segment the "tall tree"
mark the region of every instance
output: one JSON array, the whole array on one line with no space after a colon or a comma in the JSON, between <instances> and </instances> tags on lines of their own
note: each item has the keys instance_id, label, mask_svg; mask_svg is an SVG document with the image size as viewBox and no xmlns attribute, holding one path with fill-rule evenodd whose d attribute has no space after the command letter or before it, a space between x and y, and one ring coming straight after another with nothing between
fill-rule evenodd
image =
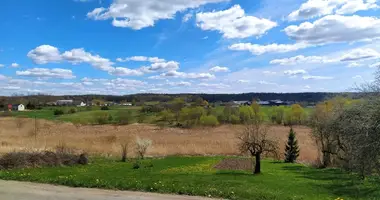
<instances>
[{"instance_id":1,"label":"tall tree","mask_svg":"<svg viewBox=\"0 0 380 200\"><path fill-rule=\"evenodd\" d=\"M296 139L296 135L293 129L294 128L290 128L289 134L288 137L288 141L285 148L285 162L290 163L294 163L298 157L299 155L299 148L298 143Z\"/></svg>"}]
</instances>

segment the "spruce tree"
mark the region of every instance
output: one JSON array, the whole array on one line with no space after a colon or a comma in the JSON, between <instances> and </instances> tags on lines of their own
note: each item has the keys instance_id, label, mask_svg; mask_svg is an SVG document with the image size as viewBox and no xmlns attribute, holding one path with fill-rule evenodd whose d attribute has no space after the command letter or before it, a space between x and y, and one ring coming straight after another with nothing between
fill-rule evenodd
<instances>
[{"instance_id":1,"label":"spruce tree","mask_svg":"<svg viewBox=\"0 0 380 200\"><path fill-rule=\"evenodd\" d=\"M299 155L299 149L298 144L296 139L296 135L292 128L290 128L288 139L288 141L286 145L285 152L285 162L288 163L294 163Z\"/></svg>"}]
</instances>

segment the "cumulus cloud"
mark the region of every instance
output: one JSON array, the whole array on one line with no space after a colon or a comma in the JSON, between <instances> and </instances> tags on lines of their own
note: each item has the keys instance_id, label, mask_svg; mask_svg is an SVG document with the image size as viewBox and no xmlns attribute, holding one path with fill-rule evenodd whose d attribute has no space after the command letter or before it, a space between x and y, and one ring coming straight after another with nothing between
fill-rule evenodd
<instances>
[{"instance_id":1,"label":"cumulus cloud","mask_svg":"<svg viewBox=\"0 0 380 200\"><path fill-rule=\"evenodd\" d=\"M267 45L254 44L250 43L236 43L238 44L233 44L229 46L230 51L231 50L240 51L248 51L255 55L260 55L268 53L283 53L287 52L296 51L300 49L303 49L311 46L311 45L303 43L287 44L277 44L275 43Z\"/></svg>"},{"instance_id":2,"label":"cumulus cloud","mask_svg":"<svg viewBox=\"0 0 380 200\"><path fill-rule=\"evenodd\" d=\"M203 80L211 79L215 78L215 75L208 73L190 73L180 72L173 70L165 73L163 73L158 76L153 76L149 78L154 79L159 79L167 77L176 78L194 79L205 79Z\"/></svg>"},{"instance_id":3,"label":"cumulus cloud","mask_svg":"<svg viewBox=\"0 0 380 200\"><path fill-rule=\"evenodd\" d=\"M58 62L62 60L62 58L58 48L55 47L50 45L42 45L28 52L27 56L33 60L36 64L45 64L51 62Z\"/></svg>"},{"instance_id":4,"label":"cumulus cloud","mask_svg":"<svg viewBox=\"0 0 380 200\"><path fill-rule=\"evenodd\" d=\"M10 66L14 68L16 68L20 66L18 63L12 63Z\"/></svg>"},{"instance_id":5,"label":"cumulus cloud","mask_svg":"<svg viewBox=\"0 0 380 200\"><path fill-rule=\"evenodd\" d=\"M109 60L98 55L92 55L91 53L87 52L82 48L76 48L78 49L73 49L69 51L66 51L61 55L63 59L71 63L76 64L83 63L87 63L98 69L106 71L114 70L113 69L112 65L115 64Z\"/></svg>"},{"instance_id":6,"label":"cumulus cloud","mask_svg":"<svg viewBox=\"0 0 380 200\"><path fill-rule=\"evenodd\" d=\"M0 68L6 66L4 64L0 64Z\"/></svg>"},{"instance_id":7,"label":"cumulus cloud","mask_svg":"<svg viewBox=\"0 0 380 200\"><path fill-rule=\"evenodd\" d=\"M75 78L71 70L58 68L51 69L45 68L33 68L23 71L16 71L16 75L21 76L25 76L43 78L57 78L70 79Z\"/></svg>"},{"instance_id":8,"label":"cumulus cloud","mask_svg":"<svg viewBox=\"0 0 380 200\"><path fill-rule=\"evenodd\" d=\"M236 82L241 83L249 83L251 81L249 80L239 80Z\"/></svg>"},{"instance_id":9,"label":"cumulus cloud","mask_svg":"<svg viewBox=\"0 0 380 200\"><path fill-rule=\"evenodd\" d=\"M380 57L380 53L373 49L367 48L357 48L359 49L355 49L344 55L339 59L342 61L354 61L368 59L375 59Z\"/></svg>"},{"instance_id":10,"label":"cumulus cloud","mask_svg":"<svg viewBox=\"0 0 380 200\"><path fill-rule=\"evenodd\" d=\"M325 63L330 61L327 58L319 56L309 56L297 55L299 56L289 57L291 58L275 59L270 61L270 64L289 65L303 64L310 63Z\"/></svg>"},{"instance_id":11,"label":"cumulus cloud","mask_svg":"<svg viewBox=\"0 0 380 200\"><path fill-rule=\"evenodd\" d=\"M189 86L193 85L189 82L183 81L179 81L181 82L167 82L164 84L171 86Z\"/></svg>"},{"instance_id":12,"label":"cumulus cloud","mask_svg":"<svg viewBox=\"0 0 380 200\"><path fill-rule=\"evenodd\" d=\"M308 73L304 70L301 69L297 70L288 70L284 71L284 73L285 75L294 76L303 74L307 74Z\"/></svg>"},{"instance_id":13,"label":"cumulus cloud","mask_svg":"<svg viewBox=\"0 0 380 200\"><path fill-rule=\"evenodd\" d=\"M376 0L309 0L302 4L300 8L294 11L288 15L288 20L292 21L296 20L300 20L313 18L331 14L338 14L342 15L347 14L352 14L358 11L363 10L376 9L380 7L376 4Z\"/></svg>"},{"instance_id":14,"label":"cumulus cloud","mask_svg":"<svg viewBox=\"0 0 380 200\"><path fill-rule=\"evenodd\" d=\"M197 13L196 17L197 25L203 30L209 30L218 31L223 34L223 37L228 38L245 38L253 36L260 36L264 34L269 30L277 26L277 23L267 19L254 17L255 16L247 16L244 11L239 5L235 5L229 9L221 11L208 12L202 13Z\"/></svg>"},{"instance_id":15,"label":"cumulus cloud","mask_svg":"<svg viewBox=\"0 0 380 200\"><path fill-rule=\"evenodd\" d=\"M230 69L226 67L216 66L212 68L208 71L215 72L228 72L229 70Z\"/></svg>"},{"instance_id":16,"label":"cumulus cloud","mask_svg":"<svg viewBox=\"0 0 380 200\"><path fill-rule=\"evenodd\" d=\"M209 88L213 88L220 89L231 87L229 85L222 83L201 83L197 85L200 86Z\"/></svg>"},{"instance_id":17,"label":"cumulus cloud","mask_svg":"<svg viewBox=\"0 0 380 200\"><path fill-rule=\"evenodd\" d=\"M155 22L159 20L166 19L173 19L176 13L184 11L188 9L198 8L203 5L210 3L216 3L225 1L229 0L162 0L159 1L155 0L146 0L142 1L138 0L114 0L112 4L107 8L102 7L96 8L87 14L87 17L94 20L105 20L112 19L112 25L116 27L125 27L137 30L147 27L154 26Z\"/></svg>"},{"instance_id":18,"label":"cumulus cloud","mask_svg":"<svg viewBox=\"0 0 380 200\"><path fill-rule=\"evenodd\" d=\"M351 78L355 79L362 79L362 76L360 75L356 75Z\"/></svg>"},{"instance_id":19,"label":"cumulus cloud","mask_svg":"<svg viewBox=\"0 0 380 200\"><path fill-rule=\"evenodd\" d=\"M278 72L270 71L266 70L266 71L261 72L266 75L276 75L277 73Z\"/></svg>"},{"instance_id":20,"label":"cumulus cloud","mask_svg":"<svg viewBox=\"0 0 380 200\"><path fill-rule=\"evenodd\" d=\"M113 68L115 69L108 72L112 75L119 76L139 76L143 75L143 72L142 72L138 70L132 69L121 67L115 67L117 68Z\"/></svg>"},{"instance_id":21,"label":"cumulus cloud","mask_svg":"<svg viewBox=\"0 0 380 200\"><path fill-rule=\"evenodd\" d=\"M304 80L328 80L333 79L333 77L327 76L318 76L306 75L302 77Z\"/></svg>"},{"instance_id":22,"label":"cumulus cloud","mask_svg":"<svg viewBox=\"0 0 380 200\"><path fill-rule=\"evenodd\" d=\"M380 58L380 53L373 49L369 48L358 48L348 51L337 57L315 56L308 56L300 55L288 58L276 59L270 61L270 64L289 65L315 64L327 63L350 62L349 67L356 67L362 65L355 61L358 61L367 60Z\"/></svg>"},{"instance_id":23,"label":"cumulus cloud","mask_svg":"<svg viewBox=\"0 0 380 200\"><path fill-rule=\"evenodd\" d=\"M117 58L116 61L121 62L133 61L140 62L153 62L151 63L165 62L165 59L160 58L156 57L137 56L132 56L134 57L129 57L122 59L124 58Z\"/></svg>"},{"instance_id":24,"label":"cumulus cloud","mask_svg":"<svg viewBox=\"0 0 380 200\"><path fill-rule=\"evenodd\" d=\"M300 25L293 25L289 26L284 29L285 33L292 39L298 42L302 42L312 44L324 44L340 42L352 42L364 40L369 40L375 39L380 37L380 19L373 17L363 17L355 15L353 16L328 15L313 22L312 23L308 22L301 23Z\"/></svg>"},{"instance_id":25,"label":"cumulus cloud","mask_svg":"<svg viewBox=\"0 0 380 200\"><path fill-rule=\"evenodd\" d=\"M91 53L87 52L82 48L78 48L67 51L61 54L57 47L49 45L41 45L32 50L28 52L27 56L33 60L37 64L46 64L52 62L62 62L64 61L72 63L72 64L87 63L98 69L106 71L114 70L112 66L114 63L109 60L98 55L92 55Z\"/></svg>"}]
</instances>

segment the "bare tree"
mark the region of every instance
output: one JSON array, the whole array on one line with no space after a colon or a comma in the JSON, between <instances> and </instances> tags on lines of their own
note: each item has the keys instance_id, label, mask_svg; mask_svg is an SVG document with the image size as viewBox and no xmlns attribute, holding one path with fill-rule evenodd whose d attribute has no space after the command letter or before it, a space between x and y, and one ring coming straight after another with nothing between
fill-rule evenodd
<instances>
[{"instance_id":1,"label":"bare tree","mask_svg":"<svg viewBox=\"0 0 380 200\"><path fill-rule=\"evenodd\" d=\"M122 162L126 162L129 148L130 144L130 139L129 137L127 138L121 138L119 139L120 143L121 153L121 160Z\"/></svg>"},{"instance_id":2,"label":"bare tree","mask_svg":"<svg viewBox=\"0 0 380 200\"><path fill-rule=\"evenodd\" d=\"M149 139L142 139L137 137L136 140L136 152L139 158L144 159L144 157L148 148L152 143L153 142Z\"/></svg>"},{"instance_id":3,"label":"bare tree","mask_svg":"<svg viewBox=\"0 0 380 200\"><path fill-rule=\"evenodd\" d=\"M269 139L267 135L268 131L268 127L264 124L258 120L255 122L257 123L247 124L242 132L238 135L239 143L239 150L243 153L249 152L250 156L255 157L255 165L253 173L257 174L261 173L261 156L264 155L272 154L276 156L278 152L278 145L277 141Z\"/></svg>"}]
</instances>

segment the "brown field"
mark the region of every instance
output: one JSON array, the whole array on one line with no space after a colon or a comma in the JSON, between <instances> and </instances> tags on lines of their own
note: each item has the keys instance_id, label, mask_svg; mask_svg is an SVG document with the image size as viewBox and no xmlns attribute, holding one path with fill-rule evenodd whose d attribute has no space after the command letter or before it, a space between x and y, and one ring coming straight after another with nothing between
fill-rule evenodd
<instances>
[{"instance_id":1,"label":"brown field","mask_svg":"<svg viewBox=\"0 0 380 200\"><path fill-rule=\"evenodd\" d=\"M57 122L42 120L27 119L5 118L0 118L0 153L18 150L41 150L54 149L59 145L64 145L72 149L89 153L108 156L118 156L120 151L120 141L130 140L133 143L136 137L151 139L153 143L146 154L150 156L185 155L238 155L236 134L243 127L240 125L224 125L214 128L178 129L180 128L161 128L153 125L139 124L135 124L123 126L102 125L96 126L80 126L69 123ZM318 153L317 149L310 135L310 129L306 127L295 127L299 144L301 150L299 160L309 162L313 162L317 159ZM280 126L271 126L269 136L279 140L283 151L289 129L288 127ZM133 146L131 143L129 156L133 156ZM37 128L37 134L33 131Z\"/></svg>"}]
</instances>

